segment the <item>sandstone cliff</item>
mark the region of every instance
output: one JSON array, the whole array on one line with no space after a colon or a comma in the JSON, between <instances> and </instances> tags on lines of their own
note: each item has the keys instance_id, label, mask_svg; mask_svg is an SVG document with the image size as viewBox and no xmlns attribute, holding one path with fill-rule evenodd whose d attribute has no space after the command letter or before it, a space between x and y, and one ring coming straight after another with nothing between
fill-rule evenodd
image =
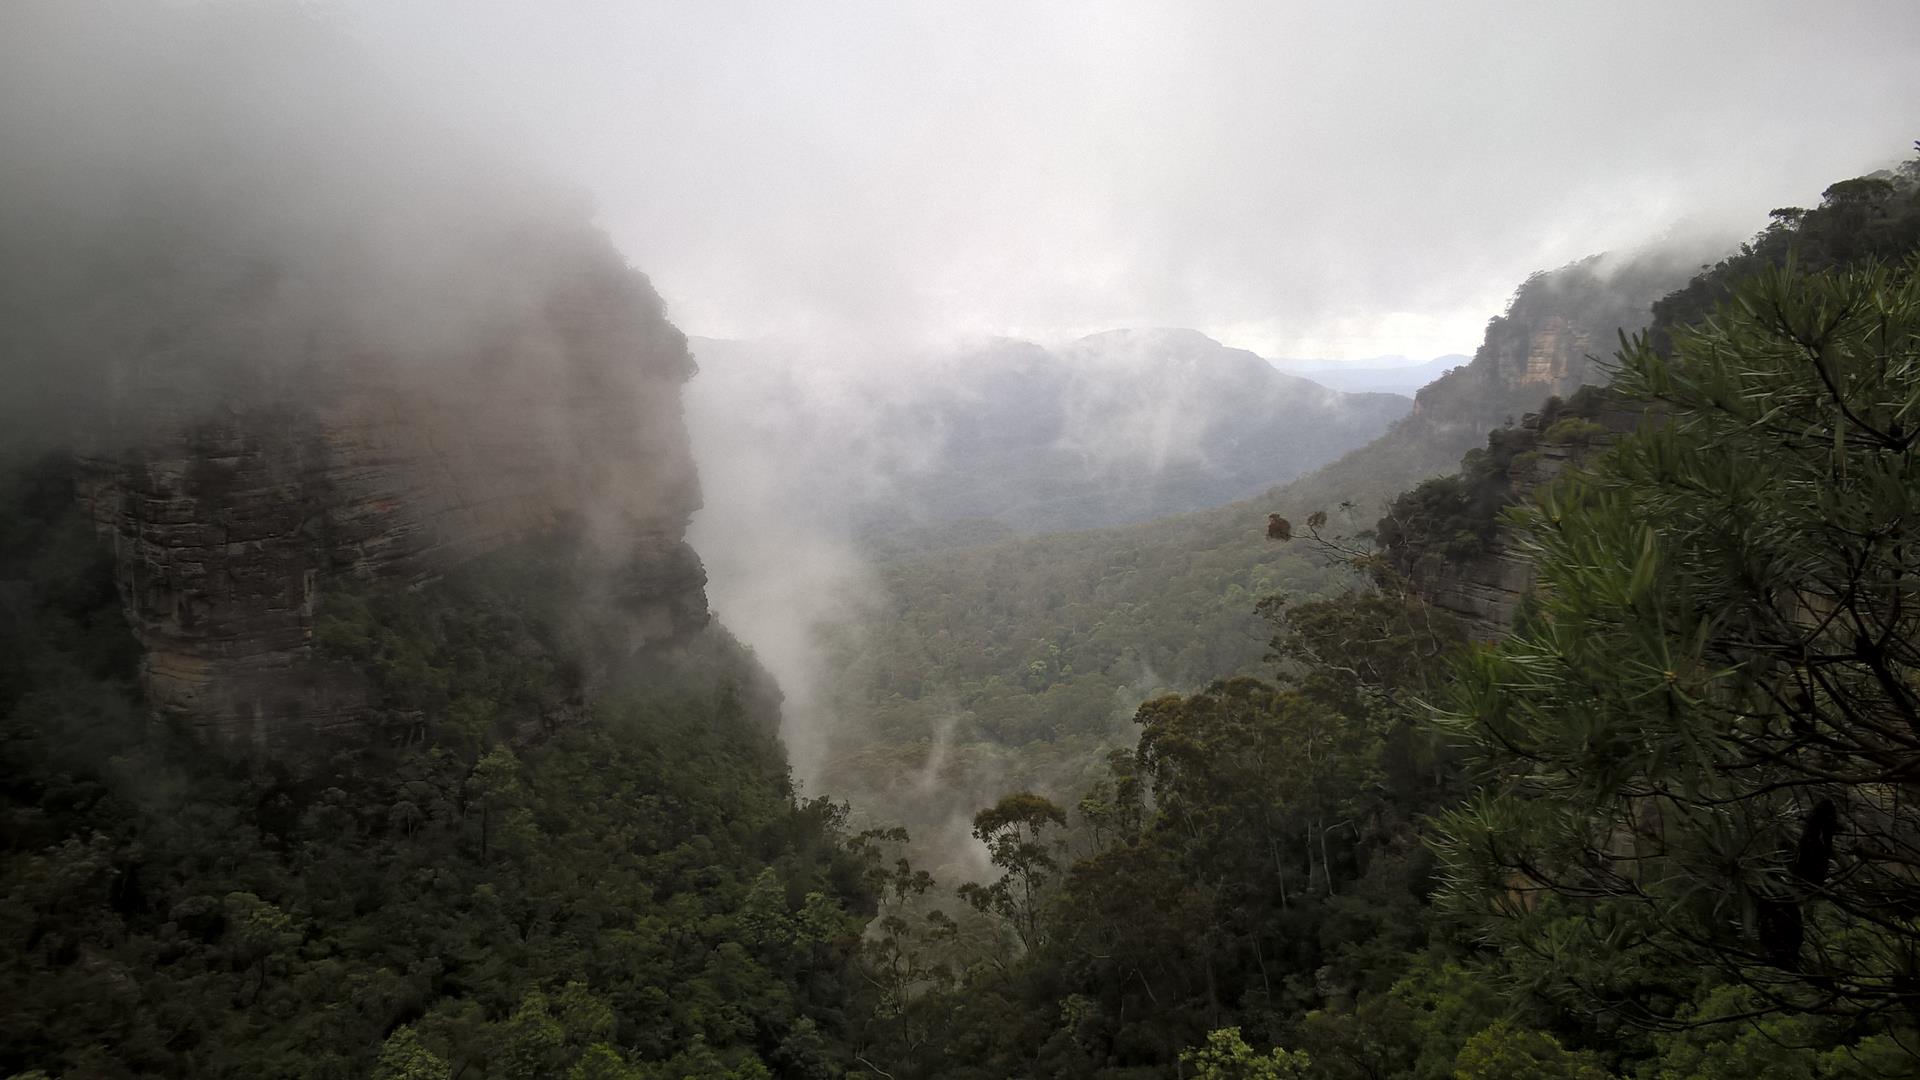
<instances>
[{"instance_id":1,"label":"sandstone cliff","mask_svg":"<svg viewBox=\"0 0 1920 1080\"><path fill-rule=\"evenodd\" d=\"M1514 426L1553 395L1572 396L1581 386L1608 381L1596 362L1613 354L1620 332L1636 333L1648 325L1652 301L1684 282L1699 260L1671 252L1658 251L1614 258L1595 257L1531 277L1517 289L1505 313L1491 320L1471 360L1434 380L1416 394L1413 410L1370 443L1270 493L1258 509L1296 518L1351 502L1368 520L1401 493L1427 479L1454 471L1462 455L1486 442L1488 432Z\"/></svg>"},{"instance_id":2,"label":"sandstone cliff","mask_svg":"<svg viewBox=\"0 0 1920 1080\"><path fill-rule=\"evenodd\" d=\"M1514 423L1520 415L1535 411L1549 395L1570 395L1582 385L1607 382L1597 363L1612 355L1620 332L1636 333L1648 324L1652 302L1685 280L1692 263L1661 252L1610 260L1596 256L1547 273L1535 274L1518 288L1507 312L1491 320L1472 361L1420 390L1409 425L1471 430L1470 448L1488 429Z\"/></svg>"},{"instance_id":3,"label":"sandstone cliff","mask_svg":"<svg viewBox=\"0 0 1920 1080\"><path fill-rule=\"evenodd\" d=\"M1591 386L1566 399L1550 398L1539 412L1527 414L1519 424L1489 432L1485 446L1464 456L1459 473L1426 482L1396 498L1376 531L1389 562L1434 606L1457 617L1470 637L1484 641L1504 637L1520 618L1536 577L1534 565L1503 515L1508 507L1527 503L1533 494L1637 426L1643 414L1607 391Z\"/></svg>"},{"instance_id":4,"label":"sandstone cliff","mask_svg":"<svg viewBox=\"0 0 1920 1080\"><path fill-rule=\"evenodd\" d=\"M1428 602L1460 619L1469 636L1477 640L1496 640L1513 628L1536 577L1534 563L1519 548L1510 529L1500 524L1481 550L1461 558L1449 560L1420 574L1416 582ZM1542 438L1509 465L1503 490L1507 500L1518 501L1551 480L1591 450L1588 439ZM1544 435L1540 414L1530 414L1522 425Z\"/></svg>"},{"instance_id":5,"label":"sandstone cliff","mask_svg":"<svg viewBox=\"0 0 1920 1080\"><path fill-rule=\"evenodd\" d=\"M320 315L290 322L277 310L274 355L215 358L152 346L110 366L104 423L90 433L79 456L82 496L113 551L128 617L147 652L143 675L151 702L215 742L270 750L297 737L354 724L366 690L351 673L317 658L312 641L316 604L331 586L353 580L423 581L464 560L531 538L563 533L581 540L581 573L636 650L686 634L706 623L705 572L682 537L699 496L680 408L680 386L693 370L686 346L645 277L627 268L603 237L583 232L547 238L506 265L521 294L460 348L403 357L383 338ZM195 316L246 321L259 308L242 296Z\"/></svg>"}]
</instances>

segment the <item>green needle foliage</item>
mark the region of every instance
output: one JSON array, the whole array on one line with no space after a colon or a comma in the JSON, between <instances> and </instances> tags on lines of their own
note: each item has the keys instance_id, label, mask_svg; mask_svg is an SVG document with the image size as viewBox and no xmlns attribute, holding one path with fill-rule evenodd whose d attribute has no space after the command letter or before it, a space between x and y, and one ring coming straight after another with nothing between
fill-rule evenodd
<instances>
[{"instance_id":1,"label":"green needle foliage","mask_svg":"<svg viewBox=\"0 0 1920 1080\"><path fill-rule=\"evenodd\" d=\"M1682 972L1744 988L1749 1012L1833 1015L1868 1028L1911 1028L1920 1012L1920 555L1913 516L1920 503L1920 263L1808 274L1791 263L1755 277L1703 325L1674 332L1670 352L1636 338L1621 350L1615 388L1654 403L1642 428L1512 517L1540 572L1538 612L1517 635L1462 662L1448 720L1481 772L1482 794L1439 819L1453 905L1468 913L1506 915L1485 924L1494 941L1523 947L1542 989L1583 995L1634 1020L1673 1021L1670 996L1644 993L1647 978Z\"/></svg>"}]
</instances>

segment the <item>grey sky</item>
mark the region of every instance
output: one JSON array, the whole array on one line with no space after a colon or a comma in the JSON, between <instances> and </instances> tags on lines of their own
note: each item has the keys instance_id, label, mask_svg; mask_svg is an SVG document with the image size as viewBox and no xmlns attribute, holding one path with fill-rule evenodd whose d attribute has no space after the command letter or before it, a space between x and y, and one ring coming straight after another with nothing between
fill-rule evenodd
<instances>
[{"instance_id":1,"label":"grey sky","mask_svg":"<svg viewBox=\"0 0 1920 1080\"><path fill-rule=\"evenodd\" d=\"M1471 351L1483 324L1527 272L1681 230L1745 237L1773 206L1814 202L1827 182L1898 160L1920 134L1920 3L1889 2L1407 3L666 3L350 0L329 6L430 99L484 138L525 145L552 171L585 190L630 260L650 274L683 329L705 335L825 334L877 337L1004 333L1047 340L1120 325L1185 325L1269 355L1348 357Z\"/></svg>"}]
</instances>

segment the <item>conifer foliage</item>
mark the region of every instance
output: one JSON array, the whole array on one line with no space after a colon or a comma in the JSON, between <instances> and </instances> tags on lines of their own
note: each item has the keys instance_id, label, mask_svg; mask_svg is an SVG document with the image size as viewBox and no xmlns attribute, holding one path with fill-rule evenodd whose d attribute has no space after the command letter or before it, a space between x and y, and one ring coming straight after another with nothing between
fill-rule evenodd
<instances>
[{"instance_id":1,"label":"conifer foliage","mask_svg":"<svg viewBox=\"0 0 1920 1080\"><path fill-rule=\"evenodd\" d=\"M1809 273L1791 264L1760 274L1704 324L1675 332L1670 354L1639 338L1621 351L1615 387L1652 403L1644 427L1516 515L1541 576L1538 613L1516 637L1463 663L1450 718L1484 774L1482 794L1444 818L1444 852L1460 908L1509 914L1489 927L1543 959L1542 979L1635 1009L1630 959L1746 986L1755 1010L1871 1015L1920 1009L1920 626L1920 556L1913 517L1920 494L1920 264L1912 264Z\"/></svg>"}]
</instances>

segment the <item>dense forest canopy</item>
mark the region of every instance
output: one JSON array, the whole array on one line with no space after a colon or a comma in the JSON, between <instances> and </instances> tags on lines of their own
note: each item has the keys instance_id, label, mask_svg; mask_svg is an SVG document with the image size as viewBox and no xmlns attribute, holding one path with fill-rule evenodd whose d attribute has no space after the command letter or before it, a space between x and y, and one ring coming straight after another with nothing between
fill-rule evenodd
<instances>
[{"instance_id":1,"label":"dense forest canopy","mask_svg":"<svg viewBox=\"0 0 1920 1080\"><path fill-rule=\"evenodd\" d=\"M566 564L544 544L506 553L425 590L345 593L324 600L323 647L373 678L382 737L358 750L335 748L318 768L262 771L200 752L186 734L150 727L134 685L134 655L110 576L56 464L31 463L12 472L1 578L11 586L0 680L4 733L6 973L4 1067L56 1076L565 1076L637 1075L628 1062L653 1061L667 1075L838 1075L859 930L873 903L860 841L845 834L842 809L794 800L775 733L777 698L738 647L717 629L665 669L635 669L583 706L579 670L550 605ZM590 713L531 743L516 729L582 706Z\"/></svg>"},{"instance_id":2,"label":"dense forest canopy","mask_svg":"<svg viewBox=\"0 0 1920 1080\"><path fill-rule=\"evenodd\" d=\"M1054 785L1040 793L1016 783L960 813L981 855L926 871L907 831L851 824L846 806L795 795L776 734L777 690L719 627L652 661L607 652L606 624L578 618L576 544L562 532L502 551L422 586L336 588L319 599L317 646L372 686L372 739L316 749L293 770L224 760L147 717L117 593L59 454L10 461L4 557L5 903L10 984L1 1065L26 1075L755 1077L1625 1077L1910 1075L1915 1059L1913 825L1904 789L1913 751L1910 507L1920 344L1920 275L1886 246L1920 216L1912 167L1788 217L1656 309L1656 323L1605 366L1614 382L1493 434L1456 476L1415 487L1373 531L1305 515L1268 565L1228 594L1261 627L1251 652L1183 661L1224 677L1196 693L1152 695L1115 740L1113 684L1075 691L1076 668L1136 645L1060 636L995 692L1028 702L1024 729L1002 720L996 754ZM1508 639L1481 644L1426 594L1446 568L1506 548L1525 552L1540 578ZM1065 536L1017 582L998 548L948 558L940 572L999 574L1023 599L1001 619L1045 618L1074 544L1092 587L1150 572L1147 558ZM941 649L876 651L875 670L901 693L970 657L952 626ZM1517 464L1544 441L1583 449L1537 493L1523 489ZM905 726L871 745L910 760L918 735ZM1231 547L1189 568L1233 581ZM1020 652L1024 638L1000 631L978 639ZM1723 298L1698 318L1687 297ZM1177 648L1193 624L1159 629Z\"/></svg>"},{"instance_id":3,"label":"dense forest canopy","mask_svg":"<svg viewBox=\"0 0 1920 1080\"><path fill-rule=\"evenodd\" d=\"M1319 391L1193 331L1119 332L1063 347L1080 365L1139 377L1038 394L1029 349L969 382L965 402L914 403L888 423L940 429L961 487L942 490L941 523L1011 515L945 543L890 523L872 605L818 628L833 671L808 697L832 725L800 733L764 660L712 616L688 525L699 499L680 394L695 365L663 299L571 197L394 111L325 19L197 9L119 26L159 34L144 66L101 64L102 97L0 106L34 156L1 216L0 346L22 374L0 460L0 1077L678 1080L1888 1080L1920 1074L1920 377L1920 160L1833 184L1712 264L1669 249L1582 260L1522 281L1474 354L1405 401ZM1148 456L1192 435L1214 486L1088 511L1048 457L1106 416ZM301 42L229 70L204 27ZM30 87L93 37L79 31L0 73ZM1178 506L1182 516L1009 539L1006 530L1123 521Z\"/></svg>"},{"instance_id":4,"label":"dense forest canopy","mask_svg":"<svg viewBox=\"0 0 1920 1080\"><path fill-rule=\"evenodd\" d=\"M965 897L1002 920L1024 961L954 977L942 923L887 925L889 949L939 958L917 1018L904 1009L894 1050L909 1075L1436 1077L1906 1076L1914 1069L1911 827L1902 790L1912 751L1907 544L1920 321L1912 260L1850 259L1845 222L1878 235L1920 211L1911 165L1875 191L1877 213L1837 197L1795 219L1804 247L1778 224L1689 287L1728 297L1708 317L1684 322L1676 299L1608 365L1614 385L1558 404L1467 456L1464 472L1399 499L1379 527L1380 553L1310 515L1292 540L1352 567L1347 593L1261 604L1273 625L1268 674L1150 700L1135 716L1137 737L1074 802L1020 794L982 811L973 824L994 854L997 893ZM1540 584L1507 641L1476 645L1424 596L1419 578L1511 545L1539 566ZM1515 462L1545 439L1586 449L1538 494L1517 487ZM1000 841L1008 820L1025 830L1019 844Z\"/></svg>"}]
</instances>

